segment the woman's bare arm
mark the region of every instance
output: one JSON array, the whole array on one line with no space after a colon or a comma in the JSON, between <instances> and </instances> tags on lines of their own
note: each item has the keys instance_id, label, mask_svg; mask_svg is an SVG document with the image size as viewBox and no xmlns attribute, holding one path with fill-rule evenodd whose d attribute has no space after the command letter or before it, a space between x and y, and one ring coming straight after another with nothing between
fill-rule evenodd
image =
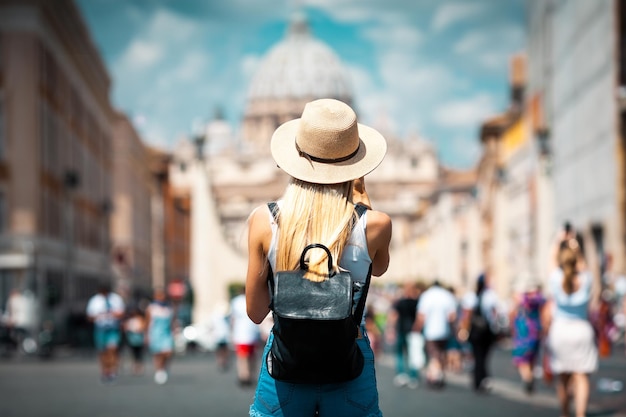
<instances>
[{"instance_id":1,"label":"woman's bare arm","mask_svg":"<svg viewBox=\"0 0 626 417\"><path fill-rule=\"evenodd\" d=\"M386 214L382 212L372 210L367 212L367 224L366 235L368 246L369 254L372 261L372 275L379 276L385 273L388 268L390 260L389 247L392 234L392 225L390 217Z\"/></svg>"},{"instance_id":2,"label":"woman's bare arm","mask_svg":"<svg viewBox=\"0 0 626 417\"><path fill-rule=\"evenodd\" d=\"M389 254L389 248L392 230L391 221L388 215L382 212L371 210L371 204L368 193L365 188L365 177L357 178L353 183L353 201L355 204L359 203L366 206L369 210L367 214L367 221L366 236L369 254L372 261L372 275L379 276L386 272L390 261Z\"/></svg>"},{"instance_id":3,"label":"woman's bare arm","mask_svg":"<svg viewBox=\"0 0 626 417\"><path fill-rule=\"evenodd\" d=\"M246 280L246 302L248 315L252 321L258 324L262 322L269 312L270 297L267 283L267 279L269 268L269 263L267 259L267 253L271 239L271 228L269 224L268 212L261 206L250 215L249 222L248 249L248 266Z\"/></svg>"}]
</instances>

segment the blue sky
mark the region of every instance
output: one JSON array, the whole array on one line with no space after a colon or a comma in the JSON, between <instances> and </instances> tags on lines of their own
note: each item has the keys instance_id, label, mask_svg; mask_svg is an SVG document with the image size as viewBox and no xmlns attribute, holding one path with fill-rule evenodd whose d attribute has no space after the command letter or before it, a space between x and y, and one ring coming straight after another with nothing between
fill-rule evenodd
<instances>
[{"instance_id":1,"label":"blue sky","mask_svg":"<svg viewBox=\"0 0 626 417\"><path fill-rule=\"evenodd\" d=\"M482 120L505 109L508 101L508 68L511 55L524 50L526 23L524 0L297 0L76 0L112 77L112 100L115 106L130 115L146 142L167 148L191 131L192 122L200 118L210 119L219 106L236 130L241 120L251 77L269 49L283 38L290 17L297 6L306 12L313 35L335 51L350 74L355 100L361 122L376 125L382 118L402 137L417 134L436 144L444 164L460 168L473 166L479 154L478 128Z\"/></svg>"}]
</instances>

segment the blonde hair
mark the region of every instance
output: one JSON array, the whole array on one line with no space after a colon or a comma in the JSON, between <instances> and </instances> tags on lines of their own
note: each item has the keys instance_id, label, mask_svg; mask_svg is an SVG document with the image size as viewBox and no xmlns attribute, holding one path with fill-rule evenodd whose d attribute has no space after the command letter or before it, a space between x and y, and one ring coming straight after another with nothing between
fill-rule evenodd
<instances>
[{"instance_id":1,"label":"blonde hair","mask_svg":"<svg viewBox=\"0 0 626 417\"><path fill-rule=\"evenodd\" d=\"M298 269L300 257L307 244L320 243L329 248L333 258L333 269L337 271L337 265L344 248L348 240L356 218L352 196L353 181L337 184L315 184L293 178L284 193L278 219L279 224L276 260L277 271ZM328 274L328 262L326 253L319 249L313 249L307 252L309 272L304 276L312 281L323 281Z\"/></svg>"},{"instance_id":2,"label":"blonde hair","mask_svg":"<svg viewBox=\"0 0 626 417\"><path fill-rule=\"evenodd\" d=\"M577 275L578 252L575 245L569 244L562 248L559 254L559 266L563 272L564 278L562 285L563 290L568 294L574 293L574 281Z\"/></svg>"}]
</instances>

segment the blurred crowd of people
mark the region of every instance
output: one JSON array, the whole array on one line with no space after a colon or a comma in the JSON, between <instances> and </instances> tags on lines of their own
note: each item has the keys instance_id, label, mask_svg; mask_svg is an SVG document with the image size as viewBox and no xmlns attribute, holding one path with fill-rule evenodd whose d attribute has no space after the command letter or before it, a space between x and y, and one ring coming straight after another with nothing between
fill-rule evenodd
<instances>
[{"instance_id":1,"label":"blurred crowd of people","mask_svg":"<svg viewBox=\"0 0 626 417\"><path fill-rule=\"evenodd\" d=\"M144 309L136 306L127 308L121 296L112 291L109 285L103 284L87 304L86 313L89 319L94 325L94 346L98 353L101 377L101 381L106 384L113 383L117 379L120 365L120 350L127 346L132 355L132 375L142 375L144 367L144 350L148 350L152 354L154 371L154 380L158 385L167 383L170 362L174 352L174 334L176 323L175 307L168 299L163 288L155 288L152 299Z\"/></svg>"},{"instance_id":2,"label":"blurred crowd of people","mask_svg":"<svg viewBox=\"0 0 626 417\"><path fill-rule=\"evenodd\" d=\"M155 383L161 385L168 382L172 360L177 353L194 349L213 350L217 367L222 371L227 371L234 356L238 383L242 387L252 386L256 376L257 358L257 348L267 336L272 323L255 325L247 316L245 305L245 293L243 287L237 290L229 305L216 310L205 328L189 326L185 329L181 328L180 322L177 318L177 304L171 301L163 288L156 288L151 299L132 306L126 305L121 296L112 291L110 285L104 283L87 304L86 315L93 324L93 339L99 362L101 383L106 384L115 383L122 368L125 350L130 360L130 375L139 376L144 374L146 352L152 356ZM198 332L205 330L207 334L202 342Z\"/></svg>"},{"instance_id":3,"label":"blurred crowd of people","mask_svg":"<svg viewBox=\"0 0 626 417\"><path fill-rule=\"evenodd\" d=\"M462 372L467 368L471 373L471 388L481 395L490 391L489 355L494 346L500 342L511 351L512 364L518 371L522 390L530 396L536 389L537 370L542 371L544 381L555 386L563 416L568 416L572 407L577 417L585 415L590 391L590 375L597 371L599 358L608 357L617 344L624 344L624 334L626 307L626 276L613 273L611 255L605 255L599 270L594 274L587 265L582 240L571 225L567 224L554 240L549 276L543 277L531 270L518 271L510 299L500 300L491 286L488 274L481 274L476 280L475 289L459 296L454 289L435 281L427 285L421 282L406 283L402 287L373 293L372 308L380 312L377 332L383 334L385 344L394 355L396 374L393 381L394 385L416 388L422 383L433 389L444 389L446 372Z\"/></svg>"},{"instance_id":4,"label":"blurred crowd of people","mask_svg":"<svg viewBox=\"0 0 626 417\"><path fill-rule=\"evenodd\" d=\"M391 346L394 354L396 373L393 381L394 385L417 388L422 381L430 388L441 389L446 385L445 371L462 372L468 362L473 361L473 388L480 393L489 389L486 382L488 377L487 360L492 345L506 332L502 319L502 309L496 294L488 285L487 275L483 274L478 278L475 291L468 292L459 298L454 288L447 287L437 280L429 285L420 282L406 283L402 286L401 294L394 299L394 293L379 294L378 302L382 307L381 297L386 298L388 314L384 327L386 345ZM479 328L478 318L483 319L483 327Z\"/></svg>"},{"instance_id":5,"label":"blurred crowd of people","mask_svg":"<svg viewBox=\"0 0 626 417\"><path fill-rule=\"evenodd\" d=\"M471 387L476 393L483 394L490 392L489 356L494 346L503 341L512 354L511 362L519 374L521 390L529 395L535 392L539 368L545 381L554 384L564 417L573 407L576 416L585 416L590 391L589 376L598 369L599 358L608 356L624 338L626 306L626 277L613 272L611 255L605 255L599 274L594 274L588 267L581 238L568 225L553 241L551 275L543 277L533 271L520 271L512 284L513 291L509 300L500 300L491 286L488 272L477 277L474 288L463 294L439 280L429 283L415 281L398 285L372 286L366 314L366 329L376 355L387 355L394 360L395 375L391 383L398 387L445 389L447 373L470 372ZM129 306L104 284L88 302L86 313L94 327L94 344L98 354L102 383L113 383L118 377L122 352L127 351L132 375L144 375L146 354L151 354L154 383L165 384L168 380L172 360L177 350L175 337L182 332L176 319L176 304L171 302L162 288L155 289L152 299L140 305ZM262 346L272 328L271 315L260 325L254 324L246 314L245 296L243 286L229 303L215 312L207 327L217 368L227 372L233 362L236 368L236 383L243 388L255 385ZM14 290L1 319L14 337L25 339L30 315L28 294Z\"/></svg>"}]
</instances>

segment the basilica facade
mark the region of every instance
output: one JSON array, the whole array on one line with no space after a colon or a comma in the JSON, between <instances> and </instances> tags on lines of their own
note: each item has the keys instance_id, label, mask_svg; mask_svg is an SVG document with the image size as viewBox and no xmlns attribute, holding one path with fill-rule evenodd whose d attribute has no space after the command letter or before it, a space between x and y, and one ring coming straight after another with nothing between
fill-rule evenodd
<instances>
[{"instance_id":1,"label":"basilica facade","mask_svg":"<svg viewBox=\"0 0 626 417\"><path fill-rule=\"evenodd\" d=\"M182 140L174 150L170 170L170 177L175 187L189 193L191 197L191 231L190 276L195 296L194 316L199 320L228 300L228 286L246 280L247 218L255 207L280 198L289 177L277 167L269 153L271 134L280 124L300 116L306 103L319 98L335 98L350 104L358 112L349 78L340 60L330 47L316 39L302 16L295 16L282 40L269 50L250 84L247 103L238 138L226 121L216 118L208 124L201 137ZM413 262L417 253L416 239L419 234L417 219L423 214L421 210L438 186L441 169L433 145L417 137L400 138L376 125L388 142L388 153L383 163L364 180L374 208L388 213L393 220L392 258L403 262L392 262L388 272L375 282L399 282L419 279L419 264Z\"/></svg>"}]
</instances>

